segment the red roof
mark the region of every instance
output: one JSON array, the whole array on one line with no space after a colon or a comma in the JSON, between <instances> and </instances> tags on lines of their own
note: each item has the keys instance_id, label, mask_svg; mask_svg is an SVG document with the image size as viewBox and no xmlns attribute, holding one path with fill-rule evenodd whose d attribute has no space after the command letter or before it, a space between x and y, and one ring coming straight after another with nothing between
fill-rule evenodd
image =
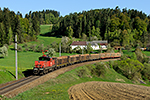
<instances>
[{"instance_id":1,"label":"red roof","mask_svg":"<svg viewBox=\"0 0 150 100\"><path fill-rule=\"evenodd\" d=\"M75 41L70 45L87 45L85 41Z\"/></svg>"}]
</instances>

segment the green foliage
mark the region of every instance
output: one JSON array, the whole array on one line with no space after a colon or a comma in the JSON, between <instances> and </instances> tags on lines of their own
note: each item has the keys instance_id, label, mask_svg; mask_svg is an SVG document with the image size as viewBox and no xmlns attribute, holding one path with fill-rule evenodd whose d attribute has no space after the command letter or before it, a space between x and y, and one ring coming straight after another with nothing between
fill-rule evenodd
<instances>
[{"instance_id":1,"label":"green foliage","mask_svg":"<svg viewBox=\"0 0 150 100\"><path fill-rule=\"evenodd\" d=\"M61 51L64 53L69 53L71 50L70 44L73 42L69 42L72 40L68 38L70 37L65 37L67 36L63 37L62 36L61 45L62 43L61 47Z\"/></svg>"},{"instance_id":2,"label":"green foliage","mask_svg":"<svg viewBox=\"0 0 150 100\"><path fill-rule=\"evenodd\" d=\"M42 52L44 49L44 45L42 44L38 46L36 51L38 52Z\"/></svg>"},{"instance_id":3,"label":"green foliage","mask_svg":"<svg viewBox=\"0 0 150 100\"><path fill-rule=\"evenodd\" d=\"M17 51L20 51L18 52L23 51L22 46L18 45L17 46Z\"/></svg>"},{"instance_id":4,"label":"green foliage","mask_svg":"<svg viewBox=\"0 0 150 100\"><path fill-rule=\"evenodd\" d=\"M122 74L128 78L129 79L133 79L135 77L139 78L141 77L136 75L139 74L140 76L140 72L144 69L144 65L137 60L129 59L125 59L127 60L123 60L119 62L118 63L118 67L115 66L114 68L117 72Z\"/></svg>"},{"instance_id":5,"label":"green foliage","mask_svg":"<svg viewBox=\"0 0 150 100\"><path fill-rule=\"evenodd\" d=\"M144 80L150 80L150 64L144 63L144 68L141 73Z\"/></svg>"},{"instance_id":6,"label":"green foliage","mask_svg":"<svg viewBox=\"0 0 150 100\"><path fill-rule=\"evenodd\" d=\"M137 61L138 59L141 63L148 62L148 59L146 55L142 53L143 52L139 49L141 48L136 48L135 53L137 57Z\"/></svg>"},{"instance_id":7,"label":"green foliage","mask_svg":"<svg viewBox=\"0 0 150 100\"><path fill-rule=\"evenodd\" d=\"M73 38L72 37L74 33L72 28L70 27L72 26L70 26L66 28L66 36L68 36L69 38Z\"/></svg>"},{"instance_id":8,"label":"green foliage","mask_svg":"<svg viewBox=\"0 0 150 100\"><path fill-rule=\"evenodd\" d=\"M0 57L3 57L8 56L8 50L6 46L4 46L0 48Z\"/></svg>"},{"instance_id":9,"label":"green foliage","mask_svg":"<svg viewBox=\"0 0 150 100\"><path fill-rule=\"evenodd\" d=\"M113 49L109 43L107 46L107 51L105 52L110 53L116 53L114 51L114 47Z\"/></svg>"},{"instance_id":10,"label":"green foliage","mask_svg":"<svg viewBox=\"0 0 150 100\"><path fill-rule=\"evenodd\" d=\"M77 71L77 75L81 78L82 78L86 77L87 73L88 72L84 69L81 69Z\"/></svg>"},{"instance_id":11,"label":"green foliage","mask_svg":"<svg viewBox=\"0 0 150 100\"><path fill-rule=\"evenodd\" d=\"M136 52L132 53L131 58L131 59L136 60L137 60L137 57L135 53Z\"/></svg>"},{"instance_id":12,"label":"green foliage","mask_svg":"<svg viewBox=\"0 0 150 100\"><path fill-rule=\"evenodd\" d=\"M38 39L36 38L38 34L35 33L39 33L39 29L40 29L38 22L36 18L31 19L31 16L28 16L28 18L22 18L22 14L18 11L17 15L16 13L15 15L14 11L10 11L8 8L4 8L3 12L0 8L0 16L1 14L0 21L1 19L0 24L0 46L4 46L2 45L7 44L9 45L13 43L14 43L14 38L15 40L14 36L17 35L17 39L18 41L16 42L20 43L27 42Z\"/></svg>"},{"instance_id":13,"label":"green foliage","mask_svg":"<svg viewBox=\"0 0 150 100\"><path fill-rule=\"evenodd\" d=\"M31 51L36 51L36 46L38 45L34 44L31 44L29 48L30 48Z\"/></svg>"},{"instance_id":14,"label":"green foliage","mask_svg":"<svg viewBox=\"0 0 150 100\"><path fill-rule=\"evenodd\" d=\"M82 33L82 37L81 37L83 41L87 41L87 35L84 33Z\"/></svg>"},{"instance_id":15,"label":"green foliage","mask_svg":"<svg viewBox=\"0 0 150 100\"><path fill-rule=\"evenodd\" d=\"M92 49L90 42L87 46L87 49L86 50L88 54L93 51L93 47Z\"/></svg>"},{"instance_id":16,"label":"green foliage","mask_svg":"<svg viewBox=\"0 0 150 100\"><path fill-rule=\"evenodd\" d=\"M54 49L57 53L59 50L59 46L56 42L52 42L51 47L54 48Z\"/></svg>"},{"instance_id":17,"label":"green foliage","mask_svg":"<svg viewBox=\"0 0 150 100\"><path fill-rule=\"evenodd\" d=\"M52 57L56 55L56 53L54 49L53 48L49 48L47 52L48 54L48 56Z\"/></svg>"},{"instance_id":18,"label":"green foliage","mask_svg":"<svg viewBox=\"0 0 150 100\"><path fill-rule=\"evenodd\" d=\"M95 66L96 67L91 70L91 74L96 76L99 77L102 75L103 77L105 75L106 71L106 65L103 63L96 63Z\"/></svg>"}]
</instances>

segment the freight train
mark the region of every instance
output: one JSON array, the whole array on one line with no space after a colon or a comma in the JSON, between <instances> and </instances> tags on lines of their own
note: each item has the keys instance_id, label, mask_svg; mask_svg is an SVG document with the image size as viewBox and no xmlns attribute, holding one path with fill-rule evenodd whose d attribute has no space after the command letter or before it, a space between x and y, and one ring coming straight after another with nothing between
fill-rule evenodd
<instances>
[{"instance_id":1,"label":"freight train","mask_svg":"<svg viewBox=\"0 0 150 100\"><path fill-rule=\"evenodd\" d=\"M117 58L121 57L121 53L108 53L92 54L86 54L76 55L66 56L54 57L50 57L46 55L45 56L43 52L43 56L39 57L39 60L37 61L35 61L35 65L33 69L33 73L36 75L40 74L40 75L48 73L50 71L52 71L65 66L70 65L77 63L79 63L87 61L97 60L104 59Z\"/></svg>"}]
</instances>

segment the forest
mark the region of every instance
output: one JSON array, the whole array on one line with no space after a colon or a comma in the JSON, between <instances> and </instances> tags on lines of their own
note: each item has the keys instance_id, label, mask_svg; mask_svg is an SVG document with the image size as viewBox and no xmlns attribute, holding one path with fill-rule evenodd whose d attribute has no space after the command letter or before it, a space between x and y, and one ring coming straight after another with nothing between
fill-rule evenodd
<instances>
[{"instance_id":1,"label":"forest","mask_svg":"<svg viewBox=\"0 0 150 100\"><path fill-rule=\"evenodd\" d=\"M150 15L147 15L141 11L137 11L137 10L125 8L121 10L118 6L113 9L109 8L103 9L96 9L88 11L83 11L78 13L76 12L68 14L70 15L63 16L65 17L60 16L60 12L52 10L48 10L38 11L33 12L31 11L23 17L19 10L17 14L14 13L14 11L10 11L7 7L2 10L0 8L0 46L4 46L2 45L7 44L9 45L14 42L14 35L17 34L18 36L18 43L22 43L36 40L38 35L40 35L40 25L48 24L52 24L52 31L44 35L51 36L59 37L66 36L70 38L74 37L82 39L82 41L103 40L108 40L108 41L112 46L119 45L126 47L136 47L137 45L141 47L146 47L150 41Z\"/></svg>"}]
</instances>

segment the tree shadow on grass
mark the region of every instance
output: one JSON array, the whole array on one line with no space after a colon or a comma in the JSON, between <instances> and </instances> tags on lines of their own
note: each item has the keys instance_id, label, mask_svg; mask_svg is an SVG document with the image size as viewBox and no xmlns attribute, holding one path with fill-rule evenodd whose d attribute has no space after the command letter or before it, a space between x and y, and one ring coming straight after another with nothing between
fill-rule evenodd
<instances>
[{"instance_id":1,"label":"tree shadow on grass","mask_svg":"<svg viewBox=\"0 0 150 100\"><path fill-rule=\"evenodd\" d=\"M28 69L22 72L26 78L27 77L28 77L35 74L33 74L33 69Z\"/></svg>"},{"instance_id":2,"label":"tree shadow on grass","mask_svg":"<svg viewBox=\"0 0 150 100\"><path fill-rule=\"evenodd\" d=\"M50 37L62 38L62 35L56 35L51 32L48 32L44 34L39 34L41 35L39 36Z\"/></svg>"}]
</instances>

